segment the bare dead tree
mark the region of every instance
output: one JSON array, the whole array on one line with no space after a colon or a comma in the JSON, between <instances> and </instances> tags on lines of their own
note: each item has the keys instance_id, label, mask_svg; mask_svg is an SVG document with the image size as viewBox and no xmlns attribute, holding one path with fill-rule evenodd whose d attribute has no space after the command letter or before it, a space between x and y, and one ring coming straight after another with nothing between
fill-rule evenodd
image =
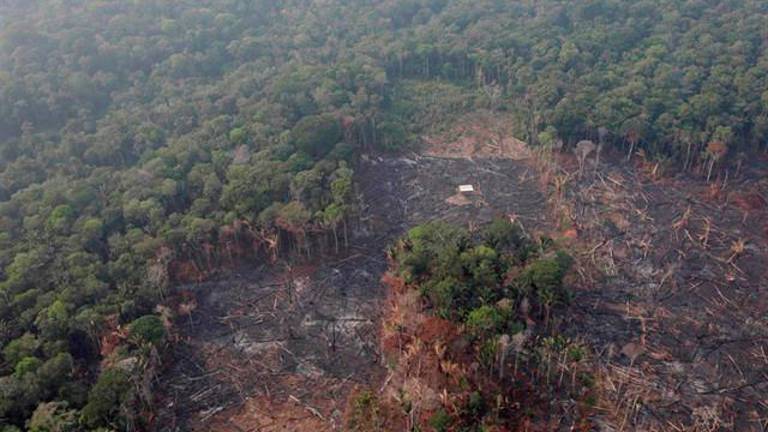
<instances>
[{"instance_id":1,"label":"bare dead tree","mask_svg":"<svg viewBox=\"0 0 768 432\"><path fill-rule=\"evenodd\" d=\"M580 176L583 175L584 167L587 157L592 153L596 151L597 147L592 141L588 140L583 140L578 142L576 146L575 152L578 158L579 162L579 172Z\"/></svg>"}]
</instances>

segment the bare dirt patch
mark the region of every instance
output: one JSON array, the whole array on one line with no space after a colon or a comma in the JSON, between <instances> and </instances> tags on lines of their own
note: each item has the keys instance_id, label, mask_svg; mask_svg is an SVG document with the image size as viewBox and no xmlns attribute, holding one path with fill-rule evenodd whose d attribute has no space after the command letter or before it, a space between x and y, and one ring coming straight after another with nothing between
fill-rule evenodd
<instances>
[{"instance_id":1,"label":"bare dirt patch","mask_svg":"<svg viewBox=\"0 0 768 432\"><path fill-rule=\"evenodd\" d=\"M521 160L529 158L531 154L526 144L514 137L513 127L515 123L511 116L483 111L478 111L466 115L461 118L446 132L424 136L424 154L428 156L451 158L503 158L517 160Z\"/></svg>"}]
</instances>

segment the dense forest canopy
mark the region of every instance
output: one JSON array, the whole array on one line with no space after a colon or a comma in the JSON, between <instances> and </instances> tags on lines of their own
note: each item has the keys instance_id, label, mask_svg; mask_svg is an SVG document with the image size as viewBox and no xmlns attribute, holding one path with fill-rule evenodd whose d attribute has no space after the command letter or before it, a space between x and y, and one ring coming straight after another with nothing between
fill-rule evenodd
<instances>
[{"instance_id":1,"label":"dense forest canopy","mask_svg":"<svg viewBox=\"0 0 768 432\"><path fill-rule=\"evenodd\" d=\"M0 5L0 346L0 422L6 429L46 430L51 421L73 428L144 428L139 414L152 406L145 376L166 341L154 312L176 279L204 273L257 250L268 260L287 247L294 253L311 254L316 246L337 249L348 240L347 226L358 206L352 178L356 157L362 152L392 150L412 145L435 118L424 116L422 95L433 96L442 116L472 106L513 113L520 137L536 145L573 144L587 137L631 153L636 148L691 170L763 149L768 145L768 3L757 0L589 0L585 1L417 0L250 0L9 0ZM127 334L118 350L105 350L102 336L110 331Z\"/></svg>"}]
</instances>

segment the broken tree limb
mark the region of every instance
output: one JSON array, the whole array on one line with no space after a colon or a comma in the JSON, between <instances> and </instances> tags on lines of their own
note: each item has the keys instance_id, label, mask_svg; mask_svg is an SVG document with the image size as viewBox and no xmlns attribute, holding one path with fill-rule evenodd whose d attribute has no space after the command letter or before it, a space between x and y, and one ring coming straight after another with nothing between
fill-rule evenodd
<instances>
[{"instance_id":1,"label":"broken tree limb","mask_svg":"<svg viewBox=\"0 0 768 432\"><path fill-rule=\"evenodd\" d=\"M325 418L318 410L311 406L303 402L299 399L293 395L289 395L289 399L304 407L310 413L323 421L327 421Z\"/></svg>"}]
</instances>

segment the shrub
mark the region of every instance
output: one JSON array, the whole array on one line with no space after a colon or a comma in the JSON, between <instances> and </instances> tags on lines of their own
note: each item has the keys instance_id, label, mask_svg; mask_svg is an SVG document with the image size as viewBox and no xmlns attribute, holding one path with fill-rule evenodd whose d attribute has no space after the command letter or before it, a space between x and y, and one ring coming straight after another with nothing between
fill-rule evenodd
<instances>
[{"instance_id":1,"label":"shrub","mask_svg":"<svg viewBox=\"0 0 768 432\"><path fill-rule=\"evenodd\" d=\"M109 421L120 418L121 409L125 403L132 399L132 386L128 373L120 369L111 368L103 371L89 393L88 402L82 410L81 420L87 426L91 427L106 426Z\"/></svg>"},{"instance_id":2,"label":"shrub","mask_svg":"<svg viewBox=\"0 0 768 432\"><path fill-rule=\"evenodd\" d=\"M501 251L515 251L523 245L524 240L520 226L511 222L505 218L496 218L482 230L482 238L484 243L491 248Z\"/></svg>"},{"instance_id":3,"label":"shrub","mask_svg":"<svg viewBox=\"0 0 768 432\"><path fill-rule=\"evenodd\" d=\"M492 368L496 362L497 355L500 347L498 339L494 334L482 340L480 344L476 346L477 351L476 356L479 364L488 369Z\"/></svg>"},{"instance_id":4,"label":"shrub","mask_svg":"<svg viewBox=\"0 0 768 432\"><path fill-rule=\"evenodd\" d=\"M485 401L481 393L477 391L471 393L467 402L466 409L467 414L472 418L477 419L482 418L486 410L486 406Z\"/></svg>"},{"instance_id":5,"label":"shrub","mask_svg":"<svg viewBox=\"0 0 768 432\"><path fill-rule=\"evenodd\" d=\"M435 309L435 313L442 318L449 319L454 314L460 314L462 309L461 302L468 288L455 278L448 277L437 281L430 280L424 283L421 288L423 296L427 297Z\"/></svg>"},{"instance_id":6,"label":"shrub","mask_svg":"<svg viewBox=\"0 0 768 432\"><path fill-rule=\"evenodd\" d=\"M329 153L339 142L343 140L343 132L339 122L333 115L315 115L302 118L294 127L290 135L291 140L297 149L318 159Z\"/></svg>"},{"instance_id":7,"label":"shrub","mask_svg":"<svg viewBox=\"0 0 768 432\"><path fill-rule=\"evenodd\" d=\"M534 288L538 290L558 290L562 285L562 281L563 273L557 261L549 259L542 259L544 260L539 260L530 265L526 271L526 277L529 284Z\"/></svg>"},{"instance_id":8,"label":"shrub","mask_svg":"<svg viewBox=\"0 0 768 432\"><path fill-rule=\"evenodd\" d=\"M572 258L564 253L558 252L554 258L541 259L530 264L526 269L522 277L524 284L537 290L547 290L562 296L563 280L566 273L572 265Z\"/></svg>"},{"instance_id":9,"label":"shrub","mask_svg":"<svg viewBox=\"0 0 768 432\"><path fill-rule=\"evenodd\" d=\"M27 333L22 336L10 342L3 350L3 354L6 361L11 364L16 364L24 358L27 357L33 357L35 352L37 351L40 346L40 342L35 336L30 333Z\"/></svg>"},{"instance_id":10,"label":"shrub","mask_svg":"<svg viewBox=\"0 0 768 432\"><path fill-rule=\"evenodd\" d=\"M129 332L132 339L139 343L149 343L156 346L162 343L165 338L166 332L162 320L158 317L154 315L147 315L139 318L132 322L129 327Z\"/></svg>"},{"instance_id":11,"label":"shrub","mask_svg":"<svg viewBox=\"0 0 768 432\"><path fill-rule=\"evenodd\" d=\"M429 425L437 432L447 432L449 427L451 424L451 418L445 410L441 408L430 417L429 421Z\"/></svg>"},{"instance_id":12,"label":"shrub","mask_svg":"<svg viewBox=\"0 0 768 432\"><path fill-rule=\"evenodd\" d=\"M460 268L459 255L469 243L469 236L467 231L440 221L423 224L411 229L397 250L396 256L401 269L401 274L409 279L419 279L430 275L440 278L452 275L457 276Z\"/></svg>"},{"instance_id":13,"label":"shrub","mask_svg":"<svg viewBox=\"0 0 768 432\"><path fill-rule=\"evenodd\" d=\"M380 147L387 151L393 152L401 149L407 145L412 139L407 130L402 126L401 119L393 117L389 117L380 123L377 128L377 134L379 138Z\"/></svg>"},{"instance_id":14,"label":"shrub","mask_svg":"<svg viewBox=\"0 0 768 432\"><path fill-rule=\"evenodd\" d=\"M72 432L78 430L77 425L76 411L67 409L67 402L49 402L39 404L32 415L27 425L29 432Z\"/></svg>"},{"instance_id":15,"label":"shrub","mask_svg":"<svg viewBox=\"0 0 768 432\"><path fill-rule=\"evenodd\" d=\"M51 389L57 389L69 380L72 374L74 364L74 360L70 354L65 352L61 352L49 359L38 368L37 373L38 378L41 382L46 383L46 386Z\"/></svg>"},{"instance_id":16,"label":"shrub","mask_svg":"<svg viewBox=\"0 0 768 432\"><path fill-rule=\"evenodd\" d=\"M498 288L503 273L498 255L495 250L487 246L480 245L463 252L460 257L463 269L466 273L469 282L474 289L475 297L479 298L469 306L477 305L477 300L487 303L495 301L498 296Z\"/></svg>"},{"instance_id":17,"label":"shrub","mask_svg":"<svg viewBox=\"0 0 768 432\"><path fill-rule=\"evenodd\" d=\"M556 254L555 259L559 266L562 272L563 276L570 270L573 265L574 259L568 254L562 251L557 251Z\"/></svg>"},{"instance_id":18,"label":"shrub","mask_svg":"<svg viewBox=\"0 0 768 432\"><path fill-rule=\"evenodd\" d=\"M234 143L241 144L245 142L247 138L247 132L242 128L233 128L229 133L229 140Z\"/></svg>"},{"instance_id":19,"label":"shrub","mask_svg":"<svg viewBox=\"0 0 768 432\"><path fill-rule=\"evenodd\" d=\"M467 328L472 335L476 337L490 336L496 333L505 326L506 320L505 314L501 313L496 307L488 305L483 305L473 310L469 313L465 322Z\"/></svg>"},{"instance_id":20,"label":"shrub","mask_svg":"<svg viewBox=\"0 0 768 432\"><path fill-rule=\"evenodd\" d=\"M14 377L20 378L29 373L34 373L42 365L42 361L35 357L25 357L16 364L14 370Z\"/></svg>"}]
</instances>

